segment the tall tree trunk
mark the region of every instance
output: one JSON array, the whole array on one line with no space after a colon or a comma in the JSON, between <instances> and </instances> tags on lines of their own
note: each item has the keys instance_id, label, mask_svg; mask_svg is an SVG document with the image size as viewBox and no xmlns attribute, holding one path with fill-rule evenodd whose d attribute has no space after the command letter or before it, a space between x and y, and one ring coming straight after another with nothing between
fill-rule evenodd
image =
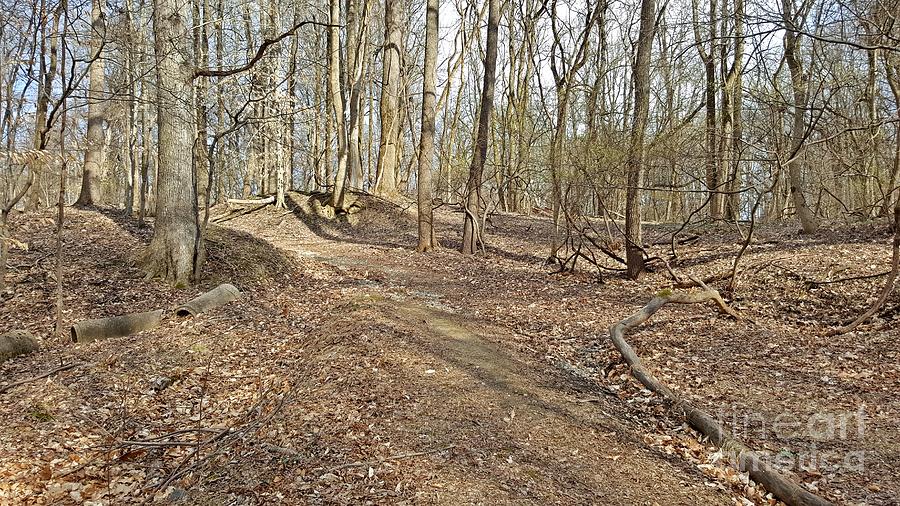
<instances>
[{"instance_id":1,"label":"tall tree trunk","mask_svg":"<svg viewBox=\"0 0 900 506\"><path fill-rule=\"evenodd\" d=\"M722 215L722 197L720 185L720 166L718 162L717 121L716 96L717 86L715 60L716 46L719 42L717 36L717 0L709 0L709 17L707 25L709 30L705 42L699 32L700 24L697 0L693 0L693 6L695 43L705 70L705 86L704 90L706 114L706 127L705 131L706 151L706 172L705 177L707 190L710 194L710 203L709 214L712 219L720 219ZM703 47L704 42L709 44L708 48Z\"/></svg>"},{"instance_id":2,"label":"tall tree trunk","mask_svg":"<svg viewBox=\"0 0 900 506\"><path fill-rule=\"evenodd\" d=\"M52 24L49 37L42 37L40 44L40 68L36 104L34 137L32 145L34 149L42 149L42 131L45 127L50 99L57 70L58 46L58 30L60 11L58 7L52 22L48 18L46 3L41 1L41 27L42 33L46 33L47 27ZM34 178L29 191L25 205L27 210L36 210L41 206L42 186L41 181L45 165L43 159L36 159L30 168ZM47 43L49 39L49 65L45 60L47 53Z\"/></svg>"},{"instance_id":3,"label":"tall tree trunk","mask_svg":"<svg viewBox=\"0 0 900 506\"><path fill-rule=\"evenodd\" d=\"M102 9L104 0L92 0L91 18L92 22L90 42L91 55L92 59L89 71L88 118L81 190L76 205L81 206L89 206L99 204L101 197L100 180L104 164L106 139L105 126L106 118L104 96L105 67L103 58L97 54L103 50L105 34L105 16Z\"/></svg>"},{"instance_id":4,"label":"tall tree trunk","mask_svg":"<svg viewBox=\"0 0 900 506\"><path fill-rule=\"evenodd\" d=\"M359 0L347 0L347 41L346 56L347 66L346 73L349 104L348 105L348 168L350 187L356 190L361 190L363 185L363 174L360 147L362 89L363 68L366 62L367 46L369 2L363 2L361 13Z\"/></svg>"},{"instance_id":5,"label":"tall tree trunk","mask_svg":"<svg viewBox=\"0 0 900 506\"><path fill-rule=\"evenodd\" d=\"M656 13L655 0L642 0L640 15L640 28L635 65L633 72L634 92L633 98L634 110L627 163L627 182L625 220L627 275L636 280L644 270L644 262L641 227L642 207L640 201L644 170L645 142L649 111L650 79L650 65Z\"/></svg>"},{"instance_id":6,"label":"tall tree trunk","mask_svg":"<svg viewBox=\"0 0 900 506\"><path fill-rule=\"evenodd\" d=\"M340 20L340 9L339 0L330 0L330 20L331 26L328 33L329 70L328 79L328 92L331 99L331 106L333 110L337 137L337 169L335 174L333 191L331 197L331 206L337 209L343 208L344 202L345 184L347 176L347 138L344 117L344 98L341 90L340 75L340 36L339 32Z\"/></svg>"},{"instance_id":7,"label":"tall tree trunk","mask_svg":"<svg viewBox=\"0 0 900 506\"><path fill-rule=\"evenodd\" d=\"M888 186L888 192L885 196L880 215L889 217L895 196L898 192L897 186L900 175L900 123L896 123L894 131L895 133L895 147L892 166ZM895 65L890 61L891 55L884 55L884 65L886 72L886 77L894 99L895 110L900 111L900 75Z\"/></svg>"},{"instance_id":8,"label":"tall tree trunk","mask_svg":"<svg viewBox=\"0 0 900 506\"><path fill-rule=\"evenodd\" d=\"M743 174L742 161L744 147L743 134L743 64L745 41L745 31L744 27L745 15L744 0L734 0L734 38L735 42L733 63L726 79L726 86L729 91L731 110L731 167L729 173L728 218L732 220L739 219L741 214L741 195L739 191L742 185Z\"/></svg>"},{"instance_id":9,"label":"tall tree trunk","mask_svg":"<svg viewBox=\"0 0 900 506\"><path fill-rule=\"evenodd\" d=\"M479 120L475 142L475 148L469 171L469 175L466 187L465 204L465 213L463 229L462 253L473 254L478 250L479 245L483 243L483 232L480 228L481 204L481 191L483 172L487 149L489 128L493 105L498 45L498 28L500 16L500 0L489 0L486 51L484 65L484 75L479 114Z\"/></svg>"},{"instance_id":10,"label":"tall tree trunk","mask_svg":"<svg viewBox=\"0 0 900 506\"><path fill-rule=\"evenodd\" d=\"M397 175L400 159L399 137L402 120L399 101L400 97L400 72L402 49L402 36L400 28L400 11L397 0L385 0L385 38L383 50L383 73L380 108L381 130L378 162L376 172L376 193L389 197L397 193Z\"/></svg>"},{"instance_id":11,"label":"tall tree trunk","mask_svg":"<svg viewBox=\"0 0 900 506\"><path fill-rule=\"evenodd\" d=\"M805 15L794 13L793 0L782 0L782 14L785 25L784 38L784 48L785 59L790 73L793 101L790 157L787 164L790 192L797 215L804 233L814 233L818 228L818 223L816 218L806 201L804 194L804 187L802 179L802 158L800 154L806 138L806 123L805 116L808 105L809 77L803 70L800 52L800 35L798 31L797 21L805 19Z\"/></svg>"},{"instance_id":12,"label":"tall tree trunk","mask_svg":"<svg viewBox=\"0 0 900 506\"><path fill-rule=\"evenodd\" d=\"M439 0L427 0L425 54L423 68L423 91L420 144L419 149L417 178L418 232L418 242L417 251L422 252L429 251L436 246L434 237L432 199L432 168L434 156L434 144L436 101L436 70L439 18Z\"/></svg>"},{"instance_id":13,"label":"tall tree trunk","mask_svg":"<svg viewBox=\"0 0 900 506\"><path fill-rule=\"evenodd\" d=\"M192 58L191 38L185 22L190 20L190 5L176 0L154 0L154 26L157 83L158 167L156 218L154 233L144 260L144 267L149 276L158 276L178 287L190 285L203 259L203 252L200 244L195 173L192 168L195 112L192 106L194 65Z\"/></svg>"}]
</instances>

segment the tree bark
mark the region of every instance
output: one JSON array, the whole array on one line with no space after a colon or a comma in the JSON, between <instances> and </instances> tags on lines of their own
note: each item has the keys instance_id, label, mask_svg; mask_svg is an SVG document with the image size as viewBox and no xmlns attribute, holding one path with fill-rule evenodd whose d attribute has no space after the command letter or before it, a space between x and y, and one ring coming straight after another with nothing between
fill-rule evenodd
<instances>
[{"instance_id":1,"label":"tree bark","mask_svg":"<svg viewBox=\"0 0 900 506\"><path fill-rule=\"evenodd\" d=\"M484 63L484 77L480 104L479 119L475 143L475 149L469 171L469 175L466 187L465 206L465 212L461 253L472 254L477 252L479 245L483 245L483 233L480 229L481 201L481 190L484 164L487 152L488 136L493 104L498 45L498 29L500 14L500 5L499 0L489 0L486 52Z\"/></svg>"},{"instance_id":2,"label":"tree bark","mask_svg":"<svg viewBox=\"0 0 900 506\"><path fill-rule=\"evenodd\" d=\"M385 40L383 50L383 70L380 109L381 129L378 161L376 169L376 193L386 197L394 196L397 191L397 174L400 158L399 138L402 119L400 112L400 70L402 54L402 36L400 28L400 11L397 0L385 0Z\"/></svg>"},{"instance_id":3,"label":"tree bark","mask_svg":"<svg viewBox=\"0 0 900 506\"><path fill-rule=\"evenodd\" d=\"M340 75L340 36L339 32L340 20L340 9L339 0L330 0L330 25L328 36L329 67L328 82L328 92L331 99L331 107L333 111L337 138L337 169L335 173L333 190L330 203L336 210L344 206L345 186L347 175L347 140L346 127L344 119L344 98L341 90ZM329 138L326 142L330 142Z\"/></svg>"},{"instance_id":4,"label":"tree bark","mask_svg":"<svg viewBox=\"0 0 900 506\"><path fill-rule=\"evenodd\" d=\"M815 233L818 229L818 221L806 202L802 177L802 160L800 156L806 137L806 110L808 106L809 80L808 74L803 70L800 52L800 36L797 32L797 20L805 19L805 15L793 13L793 0L782 0L782 18L785 25L784 38L784 55L790 73L793 102L790 157L787 164L790 193L798 218L805 233Z\"/></svg>"},{"instance_id":5,"label":"tree bark","mask_svg":"<svg viewBox=\"0 0 900 506\"><path fill-rule=\"evenodd\" d=\"M642 0L640 15L640 28L633 80L634 84L634 113L630 137L630 144L627 161L627 184L625 217L626 261L627 273L630 278L637 279L645 269L641 224L642 215L641 192L644 172L645 140L649 111L650 79L650 61L655 28L655 19L656 13L655 0Z\"/></svg>"},{"instance_id":6,"label":"tree bark","mask_svg":"<svg viewBox=\"0 0 900 506\"><path fill-rule=\"evenodd\" d=\"M149 277L158 276L180 288L190 284L203 261L203 252L200 244L195 173L193 169L194 120L192 79L194 71L190 34L185 24L190 18L190 4L173 0L154 0L154 23L157 84L158 166L156 218L153 237L144 258L144 267Z\"/></svg>"},{"instance_id":7,"label":"tree bark","mask_svg":"<svg viewBox=\"0 0 900 506\"><path fill-rule=\"evenodd\" d=\"M424 252L432 250L436 245L434 235L432 201L432 170L434 155L434 145L436 102L436 71L439 18L439 0L427 0L426 13L426 31L423 85L421 128L417 175L418 239L417 251Z\"/></svg>"},{"instance_id":8,"label":"tree bark","mask_svg":"<svg viewBox=\"0 0 900 506\"><path fill-rule=\"evenodd\" d=\"M106 118L104 98L105 67L103 58L96 55L103 50L105 31L105 16L103 12L103 0L92 0L91 18L92 22L90 45L92 57L89 71L88 118L81 190L76 205L81 206L90 206L99 204L101 197L100 179L102 175L105 155L106 135L105 128Z\"/></svg>"}]
</instances>

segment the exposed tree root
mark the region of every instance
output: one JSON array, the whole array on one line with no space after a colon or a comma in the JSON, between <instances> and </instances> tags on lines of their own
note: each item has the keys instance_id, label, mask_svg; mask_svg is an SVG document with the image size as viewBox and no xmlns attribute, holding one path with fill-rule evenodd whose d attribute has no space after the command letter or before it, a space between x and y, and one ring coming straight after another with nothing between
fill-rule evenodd
<instances>
[{"instance_id":1,"label":"exposed tree root","mask_svg":"<svg viewBox=\"0 0 900 506\"><path fill-rule=\"evenodd\" d=\"M644 387L661 396L670 404L671 408L681 414L691 426L706 436L726 453L741 471L749 472L750 477L762 485L789 506L819 506L830 505L830 502L805 490L799 484L768 464L761 455L753 451L732 436L724 426L708 413L690 404L661 382L645 368L634 350L625 339L626 332L638 327L645 322L663 306L668 303L683 304L703 303L709 301L714 301L722 312L735 316L734 312L724 301L716 290L706 287L701 291L677 293L662 292L652 299L647 305L631 316L617 323L610 328L610 336L613 343L631 369L632 374Z\"/></svg>"}]
</instances>

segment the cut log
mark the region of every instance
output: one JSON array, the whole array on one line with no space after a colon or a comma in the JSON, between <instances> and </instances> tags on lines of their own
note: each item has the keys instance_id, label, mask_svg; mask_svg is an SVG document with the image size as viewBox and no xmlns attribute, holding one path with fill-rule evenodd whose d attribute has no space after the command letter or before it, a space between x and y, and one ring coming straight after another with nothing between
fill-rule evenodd
<instances>
[{"instance_id":1,"label":"cut log","mask_svg":"<svg viewBox=\"0 0 900 506\"><path fill-rule=\"evenodd\" d=\"M88 320L77 323L70 328L72 342L82 343L109 338L122 337L134 334L157 327L161 321L164 310L156 310L151 312L136 313L113 317Z\"/></svg>"},{"instance_id":2,"label":"cut log","mask_svg":"<svg viewBox=\"0 0 900 506\"><path fill-rule=\"evenodd\" d=\"M241 296L241 292L234 286L230 284L222 284L217 287L178 307L176 311L176 315L184 317L193 316L235 300Z\"/></svg>"},{"instance_id":3,"label":"cut log","mask_svg":"<svg viewBox=\"0 0 900 506\"><path fill-rule=\"evenodd\" d=\"M31 353L39 349L39 345L37 340L31 333L21 330L15 330L0 335L0 364L11 358L21 355Z\"/></svg>"},{"instance_id":4,"label":"cut log","mask_svg":"<svg viewBox=\"0 0 900 506\"><path fill-rule=\"evenodd\" d=\"M755 452L731 435L729 431L710 414L692 405L661 382L644 366L635 351L625 339L625 334L648 320L666 303L687 304L714 301L721 311L735 316L733 310L727 306L717 291L704 285L703 291L682 293L662 292L652 299L647 305L631 316L610 327L610 336L613 343L631 369L632 374L644 387L660 396L693 427L721 448L739 470L749 473L750 477L789 506L826 506L832 503L808 491L795 481L770 465L763 456Z\"/></svg>"}]
</instances>

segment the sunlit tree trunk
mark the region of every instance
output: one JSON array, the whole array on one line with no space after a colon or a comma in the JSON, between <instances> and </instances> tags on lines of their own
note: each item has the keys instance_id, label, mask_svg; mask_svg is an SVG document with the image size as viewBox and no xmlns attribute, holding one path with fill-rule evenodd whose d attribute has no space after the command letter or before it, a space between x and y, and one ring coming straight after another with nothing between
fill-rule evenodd
<instances>
[{"instance_id":1,"label":"sunlit tree trunk","mask_svg":"<svg viewBox=\"0 0 900 506\"><path fill-rule=\"evenodd\" d=\"M489 128L493 105L498 45L498 29L500 14L500 5L499 0L489 0L489 5L486 48L484 64L484 77L480 102L479 119L475 142L475 148L470 168L465 197L465 213L463 231L463 238L461 252L469 254L476 253L480 244L483 244L483 232L480 228L481 204L481 192L484 164L486 159Z\"/></svg>"},{"instance_id":2,"label":"sunlit tree trunk","mask_svg":"<svg viewBox=\"0 0 900 506\"><path fill-rule=\"evenodd\" d=\"M790 193L797 216L805 233L814 233L818 228L817 219L808 205L805 198L802 177L802 159L799 152L803 149L806 137L806 112L808 105L809 83L809 76L803 71L800 50L800 36L796 31L798 27L798 20L804 20L806 15L799 13L795 14L793 0L782 0L782 18L786 28L784 32L784 48L785 59L790 73L793 102L790 157L787 164Z\"/></svg>"},{"instance_id":3,"label":"sunlit tree trunk","mask_svg":"<svg viewBox=\"0 0 900 506\"><path fill-rule=\"evenodd\" d=\"M105 67L103 56L97 54L103 50L105 31L105 16L103 12L103 0L92 0L90 49L92 57L89 74L88 109L88 118L81 190L76 205L83 206L99 205L101 197L101 190L100 186L105 156L106 136L105 128L106 118L104 97Z\"/></svg>"},{"instance_id":4,"label":"sunlit tree trunk","mask_svg":"<svg viewBox=\"0 0 900 506\"><path fill-rule=\"evenodd\" d=\"M192 59L191 37L186 24L190 19L190 5L176 0L154 0L154 31L157 83L158 168L156 219L153 236L145 257L144 266L149 276L159 276L176 286L186 286L190 284L203 260L203 254L200 244L195 174L192 168L195 112L192 106L194 65Z\"/></svg>"},{"instance_id":5,"label":"sunlit tree trunk","mask_svg":"<svg viewBox=\"0 0 900 506\"><path fill-rule=\"evenodd\" d=\"M400 69L402 54L402 36L400 28L400 12L397 0L385 0L385 41L382 49L383 59L383 71L380 110L381 128L378 162L376 172L376 190L378 194L390 197L397 192L397 176L400 159L399 137L402 120L399 101L400 89Z\"/></svg>"},{"instance_id":6,"label":"sunlit tree trunk","mask_svg":"<svg viewBox=\"0 0 900 506\"><path fill-rule=\"evenodd\" d=\"M347 176L347 139L344 112L344 98L341 90L340 75L340 43L339 28L341 23L340 18L340 9L339 0L330 0L330 23L328 41L329 62L328 91L331 101L331 107L333 111L337 138L337 168L334 179L334 185L331 197L331 206L337 209L343 207L346 180Z\"/></svg>"},{"instance_id":7,"label":"sunlit tree trunk","mask_svg":"<svg viewBox=\"0 0 900 506\"><path fill-rule=\"evenodd\" d=\"M423 252L431 250L436 246L434 236L432 202L432 169L434 154L434 145L436 98L436 71L439 18L439 7L438 0L427 0L426 13L426 27L425 56L423 66L423 90L420 143L419 149L417 179L418 231L418 242L417 251Z\"/></svg>"}]
</instances>

